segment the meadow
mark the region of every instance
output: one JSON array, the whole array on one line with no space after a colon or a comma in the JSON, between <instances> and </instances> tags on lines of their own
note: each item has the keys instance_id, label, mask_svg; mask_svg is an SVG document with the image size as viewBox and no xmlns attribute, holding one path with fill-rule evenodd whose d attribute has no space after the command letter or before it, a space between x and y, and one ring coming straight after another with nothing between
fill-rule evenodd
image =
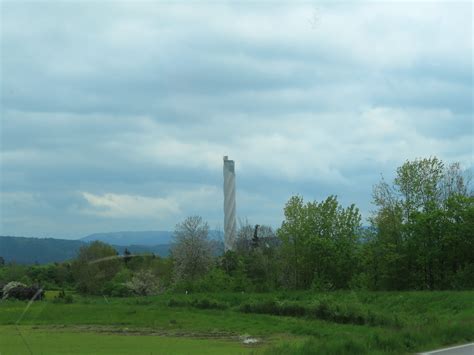
<instances>
[{"instance_id":1,"label":"meadow","mask_svg":"<svg viewBox=\"0 0 474 355\"><path fill-rule=\"evenodd\" d=\"M122 353L151 354L177 353L222 354L246 353L297 354L325 353L332 354L392 354L412 353L448 345L465 343L474 340L474 291L418 292L298 292L257 293L196 293L187 294L167 293L155 296L122 298L73 296L72 304L58 301L53 293L47 293L46 300L35 302L27 310L27 302L8 300L0 302L0 354L58 354L71 353L118 354ZM244 340L250 338L258 339L257 344L244 344Z\"/></svg>"}]
</instances>

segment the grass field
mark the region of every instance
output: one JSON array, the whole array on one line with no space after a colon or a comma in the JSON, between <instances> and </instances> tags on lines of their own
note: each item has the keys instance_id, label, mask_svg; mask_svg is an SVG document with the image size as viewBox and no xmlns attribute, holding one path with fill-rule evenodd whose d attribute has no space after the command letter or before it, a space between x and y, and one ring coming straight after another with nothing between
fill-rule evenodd
<instances>
[{"instance_id":1,"label":"grass field","mask_svg":"<svg viewBox=\"0 0 474 355\"><path fill-rule=\"evenodd\" d=\"M119 334L105 333L96 333L89 331L83 331L67 329L33 329L24 325L18 329L12 326L0 326L0 342L1 354L13 354L17 355L24 354L96 354L185 354L195 353L204 354L246 354L251 352L252 348L243 346L236 341L221 339L206 339L175 337L171 336L131 335L124 336Z\"/></svg>"},{"instance_id":2,"label":"grass field","mask_svg":"<svg viewBox=\"0 0 474 355\"><path fill-rule=\"evenodd\" d=\"M474 340L474 292L339 292L329 293L288 292L265 294L249 294L233 293L181 295L175 294L136 298L74 297L74 304L54 303L51 299L35 303L25 312L26 302L4 300L0 305L0 354L29 354L28 345L34 354L94 353L99 354L141 353L145 354L190 353L263 353L280 354L297 353L306 354L315 353L360 354L409 353ZM260 342L252 347L241 342L245 336L256 337Z\"/></svg>"}]
</instances>

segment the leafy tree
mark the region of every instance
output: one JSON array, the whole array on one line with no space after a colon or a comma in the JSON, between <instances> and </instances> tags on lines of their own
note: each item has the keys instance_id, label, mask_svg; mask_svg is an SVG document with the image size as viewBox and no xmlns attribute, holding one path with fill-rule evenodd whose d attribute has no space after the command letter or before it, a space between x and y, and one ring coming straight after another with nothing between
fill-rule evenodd
<instances>
[{"instance_id":1,"label":"leafy tree","mask_svg":"<svg viewBox=\"0 0 474 355\"><path fill-rule=\"evenodd\" d=\"M203 276L210 269L213 260L212 249L212 245L209 239L209 227L207 223L203 221L201 217L197 216L187 217L183 222L177 224L174 233L174 244L171 250L171 254L174 266L174 276L175 282L184 281L194 281L198 278Z\"/></svg>"},{"instance_id":2,"label":"leafy tree","mask_svg":"<svg viewBox=\"0 0 474 355\"><path fill-rule=\"evenodd\" d=\"M295 288L308 288L313 285L318 288L347 288L353 275L354 265L356 261L356 251L361 218L359 211L354 204L344 209L339 203L334 195L319 203L315 201L304 204L302 196L292 196L284 208L285 218L281 227L278 231L278 235L282 242L282 255L285 260L288 286Z\"/></svg>"},{"instance_id":3,"label":"leafy tree","mask_svg":"<svg viewBox=\"0 0 474 355\"><path fill-rule=\"evenodd\" d=\"M397 174L391 186L383 180L374 187L374 202L378 209L372 217L371 222L377 233L366 247L371 259L368 263L377 266L377 275L372 274L372 279L377 279L373 286L380 289L432 289L453 287L454 276L458 271L467 269L474 259L472 244L473 197L458 163L447 166L436 157L407 161L397 169Z\"/></svg>"},{"instance_id":4,"label":"leafy tree","mask_svg":"<svg viewBox=\"0 0 474 355\"><path fill-rule=\"evenodd\" d=\"M260 291L268 290L277 287L278 279L278 273L280 270L280 264L276 254L279 247L278 239L270 226L262 225L251 225L247 219L243 221L240 221L240 225L237 232L236 249L233 253L235 258L234 264L239 266L233 268L239 271L235 274L243 272L247 280L251 282L252 287L249 291L253 290ZM226 258L231 258L229 253ZM224 257L224 261L230 261Z\"/></svg>"},{"instance_id":5,"label":"leafy tree","mask_svg":"<svg viewBox=\"0 0 474 355\"><path fill-rule=\"evenodd\" d=\"M236 234L235 250L238 255L243 255L248 253L251 249L252 245L252 241L254 234L254 226L249 223L248 219L243 220L239 220L239 227Z\"/></svg>"},{"instance_id":6,"label":"leafy tree","mask_svg":"<svg viewBox=\"0 0 474 355\"><path fill-rule=\"evenodd\" d=\"M105 282L113 278L116 273L121 269L121 262L117 256L116 250L111 246L99 241L95 241L88 245L80 248L77 258L73 261L71 269L75 280L78 291L91 294L97 294L101 292L105 284Z\"/></svg>"},{"instance_id":7,"label":"leafy tree","mask_svg":"<svg viewBox=\"0 0 474 355\"><path fill-rule=\"evenodd\" d=\"M239 255L234 251L229 250L224 253L224 254L221 259L221 267L228 275L232 275L239 267L240 259L239 260Z\"/></svg>"}]
</instances>

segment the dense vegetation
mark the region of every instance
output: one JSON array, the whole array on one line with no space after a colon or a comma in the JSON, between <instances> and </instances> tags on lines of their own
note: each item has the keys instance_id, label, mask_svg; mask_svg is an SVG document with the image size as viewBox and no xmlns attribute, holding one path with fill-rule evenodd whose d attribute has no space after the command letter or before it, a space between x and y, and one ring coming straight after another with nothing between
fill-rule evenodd
<instances>
[{"instance_id":1,"label":"dense vegetation","mask_svg":"<svg viewBox=\"0 0 474 355\"><path fill-rule=\"evenodd\" d=\"M126 250L120 256L113 247L98 241L81 247L75 259L68 262L37 266L22 266L5 263L0 270L0 282L19 281L28 284L38 284L50 289L74 289L85 294L103 294L117 296L154 293L166 290L186 291L236 291L257 292L277 290L341 290L345 289L386 290L441 290L474 288L474 196L457 163L446 167L437 157L406 162L400 167L392 185L383 180L374 187L374 203L377 208L371 217L369 228L362 228L360 213L356 206L343 207L333 195L323 201L305 202L301 196L291 196L284 209L285 219L275 234L268 226L254 227L247 223L242 223L234 251L215 257L214 244L209 237L209 226L199 217L190 217L177 225L171 257L164 258L151 254L135 255Z\"/></svg>"}]
</instances>

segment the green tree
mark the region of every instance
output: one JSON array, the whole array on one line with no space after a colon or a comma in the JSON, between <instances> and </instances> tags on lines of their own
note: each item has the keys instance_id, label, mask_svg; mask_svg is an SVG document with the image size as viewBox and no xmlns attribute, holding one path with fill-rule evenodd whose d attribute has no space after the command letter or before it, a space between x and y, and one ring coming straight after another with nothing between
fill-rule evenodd
<instances>
[{"instance_id":1,"label":"green tree","mask_svg":"<svg viewBox=\"0 0 474 355\"><path fill-rule=\"evenodd\" d=\"M239 266L234 268L245 274L245 278L251 283L251 290L262 291L273 289L277 286L279 279L278 275L280 271L280 263L278 259L278 255L279 243L273 230L270 226L262 225L251 225L246 218L244 221L240 221L240 225L237 234L237 239L235 245L235 257L238 263L233 263ZM225 259L231 256L225 256L224 261L230 261Z\"/></svg>"},{"instance_id":2,"label":"green tree","mask_svg":"<svg viewBox=\"0 0 474 355\"><path fill-rule=\"evenodd\" d=\"M304 203L303 198L299 196L292 196L284 208L285 219L277 233L282 242L282 255L285 259L287 278L290 287L297 288L308 288L312 286L333 289L347 288L353 276L354 265L356 264L358 239L361 217L359 211L354 204L344 209L339 203L334 195L319 203L317 201Z\"/></svg>"},{"instance_id":3,"label":"green tree","mask_svg":"<svg viewBox=\"0 0 474 355\"><path fill-rule=\"evenodd\" d=\"M117 272L121 269L122 264L115 249L109 245L99 241L94 241L88 245L80 248L77 258L73 262L71 268L76 284L77 289L79 292L91 294L97 294L101 293L106 282L114 277Z\"/></svg>"},{"instance_id":4,"label":"green tree","mask_svg":"<svg viewBox=\"0 0 474 355\"><path fill-rule=\"evenodd\" d=\"M374 187L373 197L377 210L370 220L377 234L366 246L366 252L372 259L366 262L372 266L377 265L377 275L372 274L370 279L378 281L372 284L379 289L435 289L451 287L456 273L460 270L469 270L473 254L462 250L472 250L472 229L468 229L472 219L472 196L458 162L447 166L436 157L406 161L398 170L392 186L383 180Z\"/></svg>"}]
</instances>

